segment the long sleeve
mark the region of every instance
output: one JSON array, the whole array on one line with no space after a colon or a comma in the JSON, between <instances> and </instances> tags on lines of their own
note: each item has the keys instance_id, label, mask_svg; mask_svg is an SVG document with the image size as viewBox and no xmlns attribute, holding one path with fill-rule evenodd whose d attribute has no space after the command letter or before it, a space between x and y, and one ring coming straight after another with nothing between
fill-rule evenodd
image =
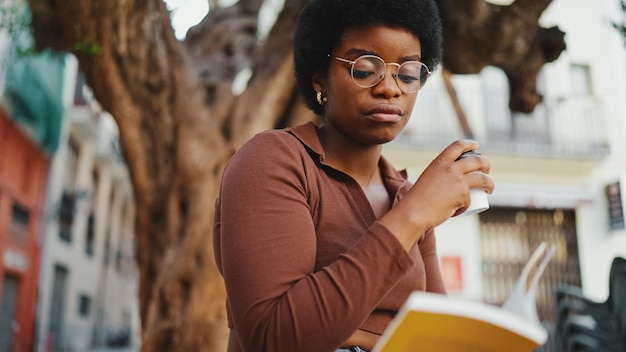
<instances>
[{"instance_id":1,"label":"long sleeve","mask_svg":"<svg viewBox=\"0 0 626 352\"><path fill-rule=\"evenodd\" d=\"M310 170L303 167L308 156L299 152L290 142L271 133L251 141L234 156L224 172L219 204L218 245L216 256L226 284L231 318L245 351L330 351L337 347L358 328L376 306L414 264L397 240L380 223L374 223L362 233L348 234L358 240L332 263L316 270L317 230L312 214L316 201L309 191L316 186Z\"/></svg>"},{"instance_id":2,"label":"long sleeve","mask_svg":"<svg viewBox=\"0 0 626 352\"><path fill-rule=\"evenodd\" d=\"M316 126L310 123L286 130L264 132L254 137L233 156L224 171L219 197L216 202L213 238L215 260L226 284L228 322L235 331L243 351L333 351L358 330L380 336L413 290L444 292L436 251L434 231L430 230L407 252L388 229L379 223L363 190L353 178L325 163L325 153L317 135ZM382 157L378 163L394 207L410 189L406 173L396 170Z\"/></svg>"},{"instance_id":3,"label":"long sleeve","mask_svg":"<svg viewBox=\"0 0 626 352\"><path fill-rule=\"evenodd\" d=\"M432 229L425 234L423 239L419 242L419 247L424 263L426 274L426 291L445 294L446 291L442 277L436 246L435 235L434 229Z\"/></svg>"}]
</instances>

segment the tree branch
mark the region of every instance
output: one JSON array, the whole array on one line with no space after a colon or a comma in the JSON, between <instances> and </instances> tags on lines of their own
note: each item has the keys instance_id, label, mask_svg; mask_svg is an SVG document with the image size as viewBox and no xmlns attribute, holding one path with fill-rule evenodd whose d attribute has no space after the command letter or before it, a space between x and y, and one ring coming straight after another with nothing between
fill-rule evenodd
<instances>
[{"instance_id":1,"label":"tree branch","mask_svg":"<svg viewBox=\"0 0 626 352\"><path fill-rule=\"evenodd\" d=\"M510 107L512 111L531 112L541 99L536 90L536 78L543 64L555 60L565 48L564 33L557 28L547 29L537 26L539 18L552 0L518 0L509 6L500 6L487 3L483 0L439 0L441 14L444 25L444 50L443 65L454 74L477 74L487 65L499 67L506 73L510 84Z\"/></svg>"}]
</instances>

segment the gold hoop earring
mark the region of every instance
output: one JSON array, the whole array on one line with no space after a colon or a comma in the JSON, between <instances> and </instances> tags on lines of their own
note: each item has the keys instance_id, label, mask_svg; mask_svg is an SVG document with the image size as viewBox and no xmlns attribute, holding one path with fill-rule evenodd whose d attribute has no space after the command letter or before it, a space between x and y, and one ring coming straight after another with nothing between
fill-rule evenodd
<instances>
[{"instance_id":1,"label":"gold hoop earring","mask_svg":"<svg viewBox=\"0 0 626 352\"><path fill-rule=\"evenodd\" d=\"M323 105L327 103L327 97L323 96L321 91L318 91L317 94L316 98L319 105Z\"/></svg>"}]
</instances>

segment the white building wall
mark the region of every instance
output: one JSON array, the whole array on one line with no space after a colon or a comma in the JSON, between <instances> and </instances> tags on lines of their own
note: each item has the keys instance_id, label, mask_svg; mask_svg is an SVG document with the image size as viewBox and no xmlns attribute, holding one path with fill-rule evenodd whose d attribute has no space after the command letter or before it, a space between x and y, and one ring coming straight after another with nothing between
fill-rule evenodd
<instances>
[{"instance_id":1,"label":"white building wall","mask_svg":"<svg viewBox=\"0 0 626 352\"><path fill-rule=\"evenodd\" d=\"M99 266L94 257L87 256L85 249L87 222L91 209L91 199L93 192L91 181L91 176L94 165L94 145L89 141L79 141L79 155L76 179L77 193L76 210L74 220L72 239L71 243L67 244L62 242L58 243L56 255L54 261L60 263L65 263L70 271L69 282L66 300L67 305L66 316L67 336L70 346L75 349L84 349L89 346L93 325L92 314L86 317L80 316L78 304L80 295L85 295L91 299L94 297L98 278L96 274Z\"/></svg>"},{"instance_id":2,"label":"white building wall","mask_svg":"<svg viewBox=\"0 0 626 352\"><path fill-rule=\"evenodd\" d=\"M626 231L609 231L607 205L604 188L608 184L620 180L622 184L622 198L626 197L626 52L623 39L608 21L619 11L615 0L554 0L539 21L543 27L557 26L566 33L567 48L556 61L545 65L541 73L539 88L547 102L570 97L574 88L571 70L571 64L586 64L590 66L592 92L595 99L603 104L611 150L610 155L602 159L574 159L554 157L531 157L513 153L487 155L492 163L491 176L496 184L495 193L489 197L493 206L502 206L555 209L574 209L576 213L578 245L582 284L585 294L602 300L608 293L608 276L610 263L614 256L626 256ZM452 219L437 228L438 248L440 257L455 256L460 257L463 265L463 291L450 293L477 299L483 298L480 238L478 215L466 218ZM433 136L450 136L449 130L457 131L455 138L463 138L449 100L436 98L437 93L445 89L437 71L425 88L419 93L414 114L407 127L416 140ZM508 88L497 69L488 68L480 75L457 75L452 78L460 100L467 113L476 138L479 142L484 138L485 126L484 115L499 107L483 106L480 102L464 99L463 92L475 92L496 87ZM399 168L407 168L410 177L415 179L441 150L397 150L391 145L386 147L385 156ZM560 120L550 121L554 138L561 138L559 131L579 124L574 123L575 114L565 114ZM510 129L510 120L504 117L494 122L503 124L505 130ZM433 127L446 130L433 130L427 119L440 119L441 124ZM503 4L510 1L493 1ZM580 131L583 136L590 131Z\"/></svg>"},{"instance_id":3,"label":"white building wall","mask_svg":"<svg viewBox=\"0 0 626 352\"><path fill-rule=\"evenodd\" d=\"M589 175L588 183L593 191L593 203L577 208L578 236L582 287L587 295L603 300L608 294L608 281L609 267L614 256L626 256L626 235L625 231L611 232L608 226L607 203L603 188L608 184L621 179L622 186L626 185L626 137L626 51L623 39L616 30L610 26L609 19L614 18L618 6L616 1L568 0L554 1L542 18L543 25L558 24L567 34L566 39L568 48L564 56L557 64L582 62L590 64L593 94L604 103L610 137L611 155ZM550 80L558 82L558 77Z\"/></svg>"},{"instance_id":4,"label":"white building wall","mask_svg":"<svg viewBox=\"0 0 626 352\"><path fill-rule=\"evenodd\" d=\"M115 253L122 240L131 242L134 234L132 224L121 220L123 209L132 209L132 195L125 167L111 148L111 141L117 134L117 128L111 116L98 110L98 105L94 103L78 107L74 105L74 95L77 67L77 60L68 55L64 99L66 114L64 119L60 146L51 163L46 210L46 222L42 230L44 244L43 248L39 289L40 299L38 311L36 351L47 351L51 299L55 265L61 265L69 270L65 297L63 338L62 347L77 351L84 351L94 347L104 346L109 333L122 327L122 312L126 311L136 322L138 314L136 300L137 276L133 252L123 259L128 272L123 274L110 268L115 268ZM67 173L68 141L71 135L79 150L75 181L77 196L71 242L60 240L57 214L64 188L64 181ZM88 217L94 209L94 239L93 254L89 255L86 250ZM110 258L108 266L102 267L107 232L111 235ZM88 315L80 315L79 308L81 294L88 297L91 302ZM97 184L93 184L94 171L97 175ZM105 315L99 320L99 311ZM123 239L120 234L127 234Z\"/></svg>"},{"instance_id":5,"label":"white building wall","mask_svg":"<svg viewBox=\"0 0 626 352\"><path fill-rule=\"evenodd\" d=\"M459 257L462 264L461 271L462 269L463 290L460 292L448 290L450 295L460 295L475 300L482 300L483 296L483 280L481 264L480 260L475 260L481 253L480 226L477 216L465 216L452 219L441 225L437 230L438 251L441 255L446 256Z\"/></svg>"},{"instance_id":6,"label":"white building wall","mask_svg":"<svg viewBox=\"0 0 626 352\"><path fill-rule=\"evenodd\" d=\"M53 282L55 261L59 255L66 254L66 248L59 249L58 237L59 227L56 218L64 186L65 168L68 147L66 143L60 143L57 152L52 156L48 181L45 211L45 223L42 227L42 253L39 286L39 299L35 346L37 351L45 351L48 339L47 329L49 325L49 316L51 301L51 289ZM67 141L69 134L70 123L64 118L62 125L60 140ZM67 73L72 72L71 67L76 68L76 61L70 58L66 58L66 79L73 77ZM68 97L70 87L64 84L64 94L63 105L65 109L69 109L71 102Z\"/></svg>"}]
</instances>

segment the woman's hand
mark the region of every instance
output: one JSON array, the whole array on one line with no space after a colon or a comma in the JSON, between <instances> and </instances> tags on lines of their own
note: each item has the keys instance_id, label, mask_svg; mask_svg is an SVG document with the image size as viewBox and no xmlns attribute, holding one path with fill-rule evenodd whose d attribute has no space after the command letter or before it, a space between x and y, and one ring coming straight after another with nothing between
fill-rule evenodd
<instances>
[{"instance_id":1,"label":"woman's hand","mask_svg":"<svg viewBox=\"0 0 626 352\"><path fill-rule=\"evenodd\" d=\"M454 141L446 148L430 163L404 198L380 220L394 233L408 250L425 231L439 225L451 217L462 213L470 204L470 189L479 188L484 189L488 194L493 192L494 184L491 178L486 175L490 170L490 162L482 155L473 155L457 160L463 152L478 149L478 143L470 140Z\"/></svg>"},{"instance_id":2,"label":"woman's hand","mask_svg":"<svg viewBox=\"0 0 626 352\"><path fill-rule=\"evenodd\" d=\"M473 155L456 160L462 153L479 148L477 142L466 140L454 142L441 152L422 173L409 193L413 201L414 208L417 213L430 220L430 227L434 227L440 224L452 216L460 214L470 205L469 190L476 188L484 189L488 193L492 193L494 186L493 181L487 175L490 170L490 163L486 158L480 155Z\"/></svg>"}]
</instances>

